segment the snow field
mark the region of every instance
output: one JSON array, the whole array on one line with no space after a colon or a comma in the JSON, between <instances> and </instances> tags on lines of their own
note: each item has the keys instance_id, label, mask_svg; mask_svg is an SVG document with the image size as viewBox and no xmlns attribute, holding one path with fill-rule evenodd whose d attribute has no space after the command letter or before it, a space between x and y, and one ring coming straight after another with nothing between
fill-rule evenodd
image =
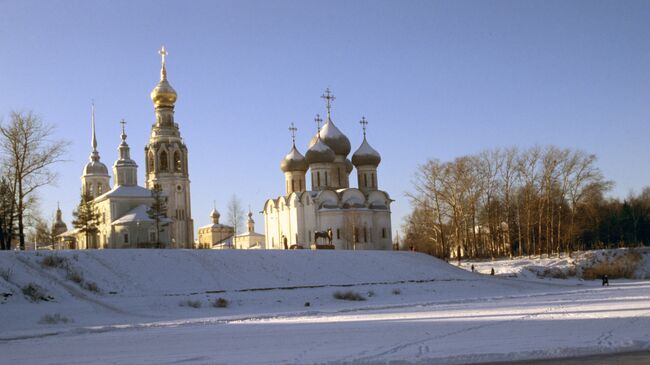
<instances>
[{"instance_id":1,"label":"snow field","mask_svg":"<svg viewBox=\"0 0 650 365\"><path fill-rule=\"evenodd\" d=\"M29 252L0 252L0 293L12 294L0 299L0 349L11 364L62 363L162 364L180 362L194 364L303 364L324 363L339 364L418 363L455 364L556 357L650 349L650 281L617 281L605 289L596 281L529 279L485 275L468 272L426 255L408 252L346 251L274 251L93 250L37 253ZM53 300L32 302L21 291L30 282L40 286ZM349 290L364 297L364 301L336 300L333 292ZM54 254L61 258L59 266L43 266L44 257ZM229 300L225 309L211 306L219 297ZM86 289L88 283L96 283L99 292ZM83 281L69 279L71 270ZM180 305L189 301L201 306ZM507 271L497 265L498 274ZM56 319L69 318L67 324Z\"/></svg>"}]
</instances>

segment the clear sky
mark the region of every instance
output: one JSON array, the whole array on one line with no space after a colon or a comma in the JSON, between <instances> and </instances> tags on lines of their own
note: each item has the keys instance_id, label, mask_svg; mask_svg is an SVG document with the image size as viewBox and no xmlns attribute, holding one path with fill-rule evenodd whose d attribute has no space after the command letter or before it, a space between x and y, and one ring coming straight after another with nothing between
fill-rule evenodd
<instances>
[{"instance_id":1,"label":"clear sky","mask_svg":"<svg viewBox=\"0 0 650 365\"><path fill-rule=\"evenodd\" d=\"M329 86L337 98L332 113L335 123L350 138L354 151L361 142L360 116L369 119L368 140L383 155L379 173L379 185L396 200L393 206L393 227L397 230L410 206L403 193L410 189L415 168L429 158L450 159L490 148L539 144L581 149L599 155L599 166L616 185L611 195L621 197L650 184L650 1L123 1L0 1L0 115L6 119L10 111L31 109L59 128L55 137L70 140L68 161L54 166L61 175L58 185L40 190L43 216L51 217L59 200L69 226L72 211L79 201L80 174L90 152L90 102L95 99L100 158L110 168L116 159L121 117L126 119L131 155L140 165L139 183L144 186L144 150L155 115L149 94L159 79L160 58L156 51L163 45L168 49L168 79L179 94L175 116L188 149L194 228L207 224L213 199L223 216L233 192L256 212L257 232L263 232L261 210L266 199L283 194L284 179L278 163L290 148L289 123L296 123L298 146L303 153L315 131L314 114L326 112L320 94Z\"/></svg>"}]
</instances>

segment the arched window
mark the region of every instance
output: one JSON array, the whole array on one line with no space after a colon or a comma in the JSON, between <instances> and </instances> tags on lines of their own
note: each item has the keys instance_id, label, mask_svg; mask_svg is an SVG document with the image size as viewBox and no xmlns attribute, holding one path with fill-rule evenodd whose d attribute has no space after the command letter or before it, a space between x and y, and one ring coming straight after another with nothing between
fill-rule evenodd
<instances>
[{"instance_id":1,"label":"arched window","mask_svg":"<svg viewBox=\"0 0 650 365\"><path fill-rule=\"evenodd\" d=\"M154 155L151 151L148 156L148 172L154 172Z\"/></svg>"},{"instance_id":2,"label":"arched window","mask_svg":"<svg viewBox=\"0 0 650 365\"><path fill-rule=\"evenodd\" d=\"M317 187L320 187L321 185L320 172L317 172Z\"/></svg>"},{"instance_id":3,"label":"arched window","mask_svg":"<svg viewBox=\"0 0 650 365\"><path fill-rule=\"evenodd\" d=\"M160 171L168 171L168 156L166 151L162 151L160 154Z\"/></svg>"},{"instance_id":4,"label":"arched window","mask_svg":"<svg viewBox=\"0 0 650 365\"><path fill-rule=\"evenodd\" d=\"M181 157L181 155L179 151L176 151L174 154L174 166L175 172L181 172L182 168Z\"/></svg>"},{"instance_id":5,"label":"arched window","mask_svg":"<svg viewBox=\"0 0 650 365\"><path fill-rule=\"evenodd\" d=\"M375 175L373 174L371 174L371 180L372 184L371 187L376 188Z\"/></svg>"},{"instance_id":6,"label":"arched window","mask_svg":"<svg viewBox=\"0 0 650 365\"><path fill-rule=\"evenodd\" d=\"M367 187L368 187L367 174L363 174L364 178L364 186Z\"/></svg>"}]
</instances>

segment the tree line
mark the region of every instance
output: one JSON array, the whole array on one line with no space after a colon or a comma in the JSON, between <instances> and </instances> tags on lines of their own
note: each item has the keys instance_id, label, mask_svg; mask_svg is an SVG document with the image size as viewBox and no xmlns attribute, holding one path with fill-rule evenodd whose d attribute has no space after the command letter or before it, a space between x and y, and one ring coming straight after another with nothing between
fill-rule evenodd
<instances>
[{"instance_id":1,"label":"tree line","mask_svg":"<svg viewBox=\"0 0 650 365\"><path fill-rule=\"evenodd\" d=\"M404 245L443 258L476 257L492 257L514 255L550 255L613 245L634 245L649 242L650 236L650 189L646 189L637 196L632 195L623 201L604 197L613 185L596 165L597 156L578 150L535 146L527 149L512 148L487 150L475 155L463 156L447 162L432 159L418 167L413 183L413 190L407 194L412 205L412 212L406 217L403 225Z\"/></svg>"}]
</instances>

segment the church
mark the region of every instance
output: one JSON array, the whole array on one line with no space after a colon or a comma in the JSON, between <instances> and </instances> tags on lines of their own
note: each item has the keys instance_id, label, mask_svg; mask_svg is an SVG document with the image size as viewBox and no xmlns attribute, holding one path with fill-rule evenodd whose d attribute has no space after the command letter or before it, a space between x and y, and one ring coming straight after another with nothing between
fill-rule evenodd
<instances>
[{"instance_id":1,"label":"church","mask_svg":"<svg viewBox=\"0 0 650 365\"><path fill-rule=\"evenodd\" d=\"M87 237L77 229L60 234L64 238L68 238L77 249L129 248L148 247L177 248L194 248L194 243L190 199L190 185L187 158L188 150L182 140L178 124L174 120L174 110L177 94L167 79L165 59L167 53L163 47L160 52L162 59L160 80L151 93L156 118L152 126L149 142L145 147L146 174L145 187L139 186L137 181L138 169L137 163L131 159L124 121L122 121L121 141L118 147L118 157L113 166L114 185L111 189L110 178L106 165L101 162L95 132L95 118L93 105L91 148L90 160L84 168L81 180L81 190L93 198L93 204L99 215L99 221L96 233ZM162 229L158 230L148 211L154 201L152 189L159 186L162 191L161 196L166 199L167 217L161 220Z\"/></svg>"},{"instance_id":2,"label":"church","mask_svg":"<svg viewBox=\"0 0 650 365\"><path fill-rule=\"evenodd\" d=\"M293 125L289 128L292 134L292 147L279 165L285 176L285 195L266 201L263 212L265 223L266 249L311 248L331 241L332 248L351 250L392 250L391 217L390 205L392 201L388 193L379 189L377 170L382 156L367 141L366 131L368 122L362 117L363 141L350 160L351 145L349 140L334 123L331 116L331 103L335 98L328 88L322 98L326 100L327 116L325 124L320 128L321 118L317 115L318 132L311 140L304 156L297 149L295 141L296 129ZM350 176L356 167L357 188L350 187ZM316 232L327 237L317 242ZM307 189L306 175L310 177L311 189Z\"/></svg>"}]
</instances>

